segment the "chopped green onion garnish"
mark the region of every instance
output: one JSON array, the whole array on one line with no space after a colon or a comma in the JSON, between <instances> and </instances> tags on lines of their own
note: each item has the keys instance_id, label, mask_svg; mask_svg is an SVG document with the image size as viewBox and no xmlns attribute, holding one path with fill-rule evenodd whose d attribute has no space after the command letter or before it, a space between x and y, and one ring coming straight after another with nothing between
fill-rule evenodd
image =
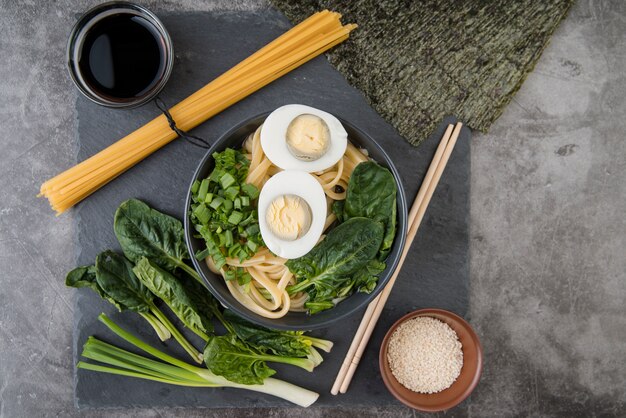
<instances>
[{"instance_id":1,"label":"chopped green onion garnish","mask_svg":"<svg viewBox=\"0 0 626 418\"><path fill-rule=\"evenodd\" d=\"M218 183L220 178L222 174L222 171L217 169L215 169L211 174L209 177L209 180L213 182Z\"/></svg>"},{"instance_id":2,"label":"chopped green onion garnish","mask_svg":"<svg viewBox=\"0 0 626 418\"><path fill-rule=\"evenodd\" d=\"M238 251L238 258L240 261L240 262L248 258L251 254L244 248L243 248Z\"/></svg>"},{"instance_id":3,"label":"chopped green onion garnish","mask_svg":"<svg viewBox=\"0 0 626 418\"><path fill-rule=\"evenodd\" d=\"M233 211L230 215L228 219L228 222L232 224L237 225L243 218L243 213L242 213L238 211Z\"/></svg>"},{"instance_id":4,"label":"chopped green onion garnish","mask_svg":"<svg viewBox=\"0 0 626 418\"><path fill-rule=\"evenodd\" d=\"M202 260L209 256L209 250L210 249L206 248L205 249L196 253L195 258L198 260Z\"/></svg>"},{"instance_id":5,"label":"chopped green onion garnish","mask_svg":"<svg viewBox=\"0 0 626 418\"><path fill-rule=\"evenodd\" d=\"M252 236L258 234L260 231L259 225L258 224L254 224L249 226L245 229L245 231L248 236Z\"/></svg>"},{"instance_id":6,"label":"chopped green onion garnish","mask_svg":"<svg viewBox=\"0 0 626 418\"><path fill-rule=\"evenodd\" d=\"M257 187L252 184L248 183L241 185L241 190L253 200L257 198L259 194L259 191Z\"/></svg>"},{"instance_id":7,"label":"chopped green onion garnish","mask_svg":"<svg viewBox=\"0 0 626 418\"><path fill-rule=\"evenodd\" d=\"M241 248L241 245L238 243L236 243L228 249L228 254L231 258L238 254Z\"/></svg>"},{"instance_id":8,"label":"chopped green onion garnish","mask_svg":"<svg viewBox=\"0 0 626 418\"><path fill-rule=\"evenodd\" d=\"M216 196L212 201L209 206L213 209L218 209L225 201L225 199L219 196Z\"/></svg>"},{"instance_id":9,"label":"chopped green onion garnish","mask_svg":"<svg viewBox=\"0 0 626 418\"><path fill-rule=\"evenodd\" d=\"M206 223L208 222L210 218L210 214L208 208L203 204L199 204L193 211L194 216L197 218L200 223Z\"/></svg>"},{"instance_id":10,"label":"chopped green onion garnish","mask_svg":"<svg viewBox=\"0 0 626 418\"><path fill-rule=\"evenodd\" d=\"M243 272L238 278L238 284L243 286L244 285L250 282L252 278L250 274L246 272Z\"/></svg>"},{"instance_id":11,"label":"chopped green onion garnish","mask_svg":"<svg viewBox=\"0 0 626 418\"><path fill-rule=\"evenodd\" d=\"M230 174L226 173L221 176L220 181L222 188L226 189L230 186L236 183L236 179Z\"/></svg>"},{"instance_id":12,"label":"chopped green onion garnish","mask_svg":"<svg viewBox=\"0 0 626 418\"><path fill-rule=\"evenodd\" d=\"M258 245L254 242L252 240L248 240L246 243L246 244L248 247L253 253L257 251L258 247Z\"/></svg>"},{"instance_id":13,"label":"chopped green onion garnish","mask_svg":"<svg viewBox=\"0 0 626 418\"><path fill-rule=\"evenodd\" d=\"M212 258L216 268L219 270L220 269L226 264L226 260L224 256L220 253L219 254L213 255L212 254Z\"/></svg>"},{"instance_id":14,"label":"chopped green onion garnish","mask_svg":"<svg viewBox=\"0 0 626 418\"><path fill-rule=\"evenodd\" d=\"M200 183L197 179L192 185L191 190L192 194L198 193L197 192L200 186Z\"/></svg>"},{"instance_id":15,"label":"chopped green onion garnish","mask_svg":"<svg viewBox=\"0 0 626 418\"><path fill-rule=\"evenodd\" d=\"M236 198L239 193L239 187L237 186L229 186L224 192L224 197L230 200L234 200Z\"/></svg>"},{"instance_id":16,"label":"chopped green onion garnish","mask_svg":"<svg viewBox=\"0 0 626 418\"><path fill-rule=\"evenodd\" d=\"M233 235L231 231L229 230L225 230L227 231L224 231L225 242L224 245L229 246L233 245Z\"/></svg>"},{"instance_id":17,"label":"chopped green onion garnish","mask_svg":"<svg viewBox=\"0 0 626 418\"><path fill-rule=\"evenodd\" d=\"M214 153L215 168L206 179L195 181L192 186L192 203L190 213L194 226L206 243L207 249L196 253L198 257L210 256L218 269L225 266L225 257L238 258L242 261L251 257L263 243L259 230L258 221L258 213L252 202L259 197L259 189L252 184L245 184L250 162L242 152L229 148L221 152ZM247 277L242 277L243 271L236 274L238 280L244 283L248 281Z\"/></svg>"},{"instance_id":18,"label":"chopped green onion garnish","mask_svg":"<svg viewBox=\"0 0 626 418\"><path fill-rule=\"evenodd\" d=\"M205 198L208 191L209 184L209 180L205 179L203 179L199 187L198 194L198 200L203 202Z\"/></svg>"}]
</instances>

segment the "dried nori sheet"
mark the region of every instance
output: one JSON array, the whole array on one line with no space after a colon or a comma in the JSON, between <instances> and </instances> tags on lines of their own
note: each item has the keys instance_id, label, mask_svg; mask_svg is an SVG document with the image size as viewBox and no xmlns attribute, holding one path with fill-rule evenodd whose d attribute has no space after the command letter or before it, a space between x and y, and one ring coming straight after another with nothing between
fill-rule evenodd
<instances>
[{"instance_id":1,"label":"dried nori sheet","mask_svg":"<svg viewBox=\"0 0 626 418\"><path fill-rule=\"evenodd\" d=\"M343 22L358 23L359 28L351 33L351 39L328 53L329 60L351 83L365 94L373 108L393 125L410 143L417 145L431 133L445 115L454 115L474 129L486 132L512 98L536 63L553 32L574 0L430 0L426 1L374 0L270 0L294 22L298 22L315 12L326 8L343 14Z\"/></svg>"}]
</instances>

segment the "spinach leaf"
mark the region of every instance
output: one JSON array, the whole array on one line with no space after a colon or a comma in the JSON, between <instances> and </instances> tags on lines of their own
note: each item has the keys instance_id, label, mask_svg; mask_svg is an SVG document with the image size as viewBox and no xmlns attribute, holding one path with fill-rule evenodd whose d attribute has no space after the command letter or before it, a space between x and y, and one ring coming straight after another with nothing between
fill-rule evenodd
<instances>
[{"instance_id":1,"label":"spinach leaf","mask_svg":"<svg viewBox=\"0 0 626 418\"><path fill-rule=\"evenodd\" d=\"M134 311L141 315L155 331L161 340L165 341L171 337L169 329L156 317L150 311L157 308L151 306L146 302L145 306L141 304L141 310L136 307L132 309L127 308L124 304L107 294L100 286L97 281L97 270L95 265L79 267L69 272L66 278L66 286L78 288L85 287L91 288L94 291L103 299L114 305L119 311L130 310ZM111 270L107 267L110 262L104 262L105 266L104 270ZM113 294L119 297L122 292L114 291ZM128 298L128 294L124 292L123 296L126 301ZM126 283L127 278L123 278L121 284ZM142 303L135 300L135 304ZM115 262L122 262L119 259ZM101 260L101 270L103 264Z\"/></svg>"},{"instance_id":2,"label":"spinach leaf","mask_svg":"<svg viewBox=\"0 0 626 418\"><path fill-rule=\"evenodd\" d=\"M345 218L344 212L345 200L336 200L338 201L334 201L331 207L332 212L334 213L337 218L338 223L341 223L345 221L344 216Z\"/></svg>"},{"instance_id":3,"label":"spinach leaf","mask_svg":"<svg viewBox=\"0 0 626 418\"><path fill-rule=\"evenodd\" d=\"M214 328L212 321L212 317L220 315L218 302L208 290L207 288L187 275L178 275L177 278L194 306L202 322L203 326L207 333L213 332Z\"/></svg>"},{"instance_id":4,"label":"spinach leaf","mask_svg":"<svg viewBox=\"0 0 626 418\"><path fill-rule=\"evenodd\" d=\"M270 351L277 355L296 357L306 357L310 354L312 342L304 336L302 331L286 331L274 330L256 325L240 317L228 309L224 311L224 318L229 321L238 337L247 343L264 352Z\"/></svg>"},{"instance_id":5,"label":"spinach leaf","mask_svg":"<svg viewBox=\"0 0 626 418\"><path fill-rule=\"evenodd\" d=\"M144 203L136 199L131 199L122 203L116 211L114 221L114 231L126 257L136 264L143 257L147 257L162 268L172 272L177 267L186 271L198 280L197 273L183 261L189 257L184 238L184 230L180 221L153 209Z\"/></svg>"},{"instance_id":6,"label":"spinach leaf","mask_svg":"<svg viewBox=\"0 0 626 418\"><path fill-rule=\"evenodd\" d=\"M366 293L371 293L374 289L378 281L378 276L386 267L386 263L372 259L363 267L351 275L342 279L336 280L337 285L335 289L323 288L325 289L317 289L310 295L310 301L306 302L305 305L311 314L327 309L332 307L349 296L355 291Z\"/></svg>"},{"instance_id":7,"label":"spinach leaf","mask_svg":"<svg viewBox=\"0 0 626 418\"><path fill-rule=\"evenodd\" d=\"M204 352L204 360L209 370L215 374L223 377L233 382L249 385L256 384L262 384L265 378L269 377L275 374L275 370L271 369L258 354L239 340L229 335L211 337L206 346Z\"/></svg>"},{"instance_id":8,"label":"spinach leaf","mask_svg":"<svg viewBox=\"0 0 626 418\"><path fill-rule=\"evenodd\" d=\"M94 264L89 266L83 266L75 268L67 274L65 283L67 287L81 288L86 287L91 289L99 295L103 299L114 305L120 312L127 309L124 305L118 302L106 294L98 284L96 280L96 268Z\"/></svg>"},{"instance_id":9,"label":"spinach leaf","mask_svg":"<svg viewBox=\"0 0 626 418\"><path fill-rule=\"evenodd\" d=\"M346 289L342 285L351 280L351 275L362 269L369 262L376 257L382 242L384 229L381 223L368 218L356 217L350 219L331 230L327 236L308 253L300 258L289 260L286 264L289 269L296 277L298 281L295 285L288 287L288 291L291 295L301 291L306 291L309 295L309 308L310 312L331 308L334 304L332 300L338 297L346 297L339 292Z\"/></svg>"},{"instance_id":10,"label":"spinach leaf","mask_svg":"<svg viewBox=\"0 0 626 418\"><path fill-rule=\"evenodd\" d=\"M144 285L135 273L133 264L123 256L111 251L105 251L96 257L96 279L102 290L115 300L122 303L127 309L139 313L146 319L159 335L162 340L173 336L190 355L197 361L201 361L200 354L184 337L161 311L154 305L154 296L150 289Z\"/></svg>"},{"instance_id":11,"label":"spinach leaf","mask_svg":"<svg viewBox=\"0 0 626 418\"><path fill-rule=\"evenodd\" d=\"M153 295L137 278L133 272L133 264L129 262L126 258L112 251L107 250L97 256L95 265L96 279L98 285L108 296L124 306L129 310L141 313L149 312L153 304Z\"/></svg>"},{"instance_id":12,"label":"spinach leaf","mask_svg":"<svg viewBox=\"0 0 626 418\"><path fill-rule=\"evenodd\" d=\"M84 266L77 267L71 271L66 275L66 280L65 282L66 286L71 287L78 288L87 287L91 288L98 285L95 281L96 277L94 265L90 265Z\"/></svg>"},{"instance_id":13,"label":"spinach leaf","mask_svg":"<svg viewBox=\"0 0 626 418\"><path fill-rule=\"evenodd\" d=\"M397 187L394 177L390 171L374 162L361 162L356 166L349 180L346 198L343 208L343 220L358 217L365 217L383 223L385 231L378 255L379 260L384 260L390 252L396 232L396 201ZM340 210L340 205L336 208Z\"/></svg>"},{"instance_id":14,"label":"spinach leaf","mask_svg":"<svg viewBox=\"0 0 626 418\"><path fill-rule=\"evenodd\" d=\"M137 262L133 270L143 285L155 295L164 301L174 313L187 327L206 341L208 338L206 335L207 330L195 306L181 284L176 277L161 268L155 263L145 257L141 257Z\"/></svg>"},{"instance_id":15,"label":"spinach leaf","mask_svg":"<svg viewBox=\"0 0 626 418\"><path fill-rule=\"evenodd\" d=\"M354 287L357 291L369 294L374 290L378 281L378 275L384 271L386 267L385 263L379 260L373 259L353 275L354 283Z\"/></svg>"}]
</instances>

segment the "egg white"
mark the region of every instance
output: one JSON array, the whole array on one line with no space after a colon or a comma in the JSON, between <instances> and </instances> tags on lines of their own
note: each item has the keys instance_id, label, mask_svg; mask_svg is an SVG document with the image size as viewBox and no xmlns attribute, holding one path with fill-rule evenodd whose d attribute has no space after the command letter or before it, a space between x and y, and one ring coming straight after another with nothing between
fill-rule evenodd
<instances>
[{"instance_id":1,"label":"egg white","mask_svg":"<svg viewBox=\"0 0 626 418\"><path fill-rule=\"evenodd\" d=\"M266 118L261 129L260 136L261 145L265 154L273 164L285 170L302 170L310 173L324 170L336 164L343 156L346 150L348 134L338 119L331 114L312 107L296 104L289 104L275 110ZM309 161L303 161L295 157L289 150L286 139L286 135L289 124L298 116L304 114L309 114L317 116L323 120L328 126L330 135L330 146L326 153L317 160Z\"/></svg>"},{"instance_id":2,"label":"egg white","mask_svg":"<svg viewBox=\"0 0 626 418\"><path fill-rule=\"evenodd\" d=\"M259 221L260 230L263 240L270 251L278 256L288 259L297 258L306 254L315 246L323 232L327 214L327 205L324 191L321 185L312 175L302 171L287 170L278 173L271 177L264 185L261 190L258 201ZM267 210L273 200L281 195L298 195L310 206L312 218L310 228L302 237L292 241L283 240L273 234L266 220Z\"/></svg>"}]
</instances>

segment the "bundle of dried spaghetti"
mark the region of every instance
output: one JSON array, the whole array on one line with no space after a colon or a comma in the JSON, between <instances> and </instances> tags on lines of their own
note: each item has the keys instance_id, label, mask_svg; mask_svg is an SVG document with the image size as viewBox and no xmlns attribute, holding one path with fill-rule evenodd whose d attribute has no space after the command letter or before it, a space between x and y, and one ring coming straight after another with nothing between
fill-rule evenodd
<instances>
[{"instance_id":1,"label":"bundle of dried spaghetti","mask_svg":"<svg viewBox=\"0 0 626 418\"><path fill-rule=\"evenodd\" d=\"M349 34L356 26L352 24L342 25L339 14L325 10L311 16L199 90L170 109L170 114L176 122L177 127L185 131L191 129L264 86L348 38ZM176 133L171 129L165 116L161 115L125 137L88 159L42 184L39 195L47 197L53 209L59 214L65 211L152 153L177 137Z\"/></svg>"}]
</instances>

